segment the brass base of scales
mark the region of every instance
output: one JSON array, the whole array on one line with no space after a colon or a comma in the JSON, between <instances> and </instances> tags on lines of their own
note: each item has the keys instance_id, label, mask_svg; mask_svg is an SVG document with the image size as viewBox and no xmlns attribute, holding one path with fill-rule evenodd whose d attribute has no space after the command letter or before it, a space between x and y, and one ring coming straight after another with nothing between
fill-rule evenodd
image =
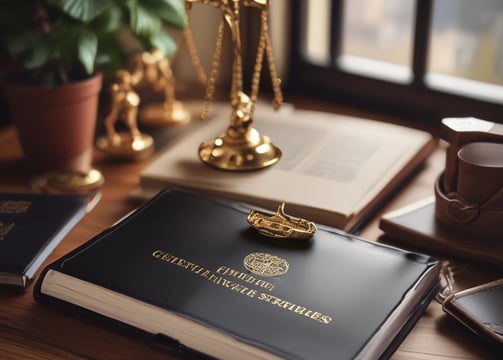
<instances>
[{"instance_id":1,"label":"brass base of scales","mask_svg":"<svg viewBox=\"0 0 503 360\"><path fill-rule=\"evenodd\" d=\"M199 156L202 161L216 168L227 170L254 170L263 168L274 164L280 159L282 154L279 148L273 145L267 136L260 135L258 131L252 127L252 121L249 110L251 103L250 102L234 107L231 116L231 123L224 134L219 136L209 143L202 143L199 147ZM249 99L243 92L239 97L245 99ZM240 109L243 105L246 109Z\"/></svg>"},{"instance_id":2,"label":"brass base of scales","mask_svg":"<svg viewBox=\"0 0 503 360\"><path fill-rule=\"evenodd\" d=\"M214 6L221 10L223 14L218 30L215 54L213 61L211 75L208 81L206 105L202 118L207 119L209 103L213 96L215 80L220 59L224 29L226 24L230 27L233 47L233 64L231 98L232 112L229 126L225 132L208 143L202 143L199 148L199 157L205 163L218 169L236 171L256 170L271 166L280 160L282 153L271 141L268 137L260 134L253 126L253 116L258 93L260 74L263 61L264 52L266 52L269 65L275 98L274 103L277 110L282 104L282 96L279 85L280 84L274 64L268 31L267 17L270 0L186 0L187 11L189 14L193 3L201 3ZM260 8L262 23L254 72L252 80L251 97L247 96L242 89L242 70L241 47L239 28L239 10L240 4Z\"/></svg>"}]
</instances>

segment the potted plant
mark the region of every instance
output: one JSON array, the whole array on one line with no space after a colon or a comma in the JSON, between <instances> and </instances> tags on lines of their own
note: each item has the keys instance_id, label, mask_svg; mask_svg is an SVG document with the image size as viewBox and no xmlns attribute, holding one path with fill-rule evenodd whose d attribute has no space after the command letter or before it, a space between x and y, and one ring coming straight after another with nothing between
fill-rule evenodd
<instances>
[{"instance_id":1,"label":"potted plant","mask_svg":"<svg viewBox=\"0 0 503 360\"><path fill-rule=\"evenodd\" d=\"M128 56L120 35L128 32L140 50L149 50L154 47L160 48L168 57L176 50L176 43L166 27L182 28L186 21L184 0L0 0L0 38L3 50L11 59L12 67L4 78L4 94L10 109L12 119L16 125L25 157L31 170L36 172L66 168L85 172L90 168L99 94L103 77L127 66ZM70 104L76 105L76 113L70 113ZM69 103L64 103L67 96Z\"/></svg>"}]
</instances>

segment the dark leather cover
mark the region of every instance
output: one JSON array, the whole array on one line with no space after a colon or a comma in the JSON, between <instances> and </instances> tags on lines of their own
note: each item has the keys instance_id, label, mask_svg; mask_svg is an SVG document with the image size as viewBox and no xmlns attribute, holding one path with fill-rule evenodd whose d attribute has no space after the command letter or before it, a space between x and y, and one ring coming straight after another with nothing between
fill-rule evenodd
<instances>
[{"instance_id":1,"label":"dark leather cover","mask_svg":"<svg viewBox=\"0 0 503 360\"><path fill-rule=\"evenodd\" d=\"M435 212L435 199L431 197L384 215L381 219L379 226L385 233L384 241L394 244L430 254L434 256L447 256L478 263L487 266L491 266L498 270L503 270L503 242L488 239L483 236L470 235L463 227L449 227L438 221Z\"/></svg>"},{"instance_id":2,"label":"dark leather cover","mask_svg":"<svg viewBox=\"0 0 503 360\"><path fill-rule=\"evenodd\" d=\"M249 210L243 204L229 203L179 191L165 191L125 219L46 268L36 285L34 292L35 299L105 323L122 326L136 334L142 329L131 329L125 324L88 312L41 293L41 287L46 271L53 269L189 318L205 326L216 328L242 341L287 358L318 359L347 359L365 356L388 356L402 339L400 332L379 332L393 312L401 313L399 328L404 331L409 329L431 299L437 287L438 262L430 257L369 242L339 231L326 228L319 229L310 241L268 239L247 225L246 217ZM254 275L246 270L242 260L248 255L256 252L271 254L288 261L289 267L287 274L268 277ZM273 289L216 272L222 265L273 285ZM216 282L213 274L251 289L252 293L240 293ZM276 298L307 308L303 315L275 304ZM370 353L366 345L376 336L387 351L380 354ZM176 264L153 257L157 249L183 260ZM400 310L404 299L413 300L413 310ZM192 270L181 265L188 262L198 265Z\"/></svg>"},{"instance_id":3,"label":"dark leather cover","mask_svg":"<svg viewBox=\"0 0 503 360\"><path fill-rule=\"evenodd\" d=\"M0 278L4 284L25 287L42 260L49 255L50 251L62 240L67 233L86 213L88 201L88 197L81 195L63 195L7 193L0 193ZM16 207L26 207L26 211L15 210Z\"/></svg>"},{"instance_id":4,"label":"dark leather cover","mask_svg":"<svg viewBox=\"0 0 503 360\"><path fill-rule=\"evenodd\" d=\"M493 343L503 347L503 278L495 281L458 292L447 298L443 305L443 310L460 322L476 334Z\"/></svg>"}]
</instances>

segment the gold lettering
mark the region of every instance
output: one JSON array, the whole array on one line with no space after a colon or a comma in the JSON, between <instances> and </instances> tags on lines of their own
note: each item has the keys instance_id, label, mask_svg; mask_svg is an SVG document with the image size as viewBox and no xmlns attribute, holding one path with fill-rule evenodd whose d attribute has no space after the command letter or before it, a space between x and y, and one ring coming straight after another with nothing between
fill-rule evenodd
<instances>
[{"instance_id":1,"label":"gold lettering","mask_svg":"<svg viewBox=\"0 0 503 360\"><path fill-rule=\"evenodd\" d=\"M287 309L290 311L293 311L293 307L294 309L297 305L292 303Z\"/></svg>"},{"instance_id":2,"label":"gold lettering","mask_svg":"<svg viewBox=\"0 0 503 360\"><path fill-rule=\"evenodd\" d=\"M258 293L256 289L251 288L248 284L270 291L274 289L275 285L271 283L248 274L225 266L220 266L214 271L209 270L204 268L185 259L183 259L161 250L156 250L151 253L154 258L170 263L190 271L193 273L205 278L216 285L227 288L232 291L252 298L256 298L261 301L266 302L293 313L299 315L303 316L323 324L328 324L333 321L332 317L296 304L267 293L262 292ZM224 277L225 276L246 282L247 286L238 283Z\"/></svg>"},{"instance_id":3,"label":"gold lettering","mask_svg":"<svg viewBox=\"0 0 503 360\"><path fill-rule=\"evenodd\" d=\"M178 257L171 255L169 256L171 256L169 260L166 260L169 262L175 264L179 259Z\"/></svg>"},{"instance_id":4,"label":"gold lettering","mask_svg":"<svg viewBox=\"0 0 503 360\"><path fill-rule=\"evenodd\" d=\"M199 275L205 277L209 278L208 277L210 276L211 272L210 270L205 270L201 273L202 272L198 272Z\"/></svg>"},{"instance_id":5,"label":"gold lettering","mask_svg":"<svg viewBox=\"0 0 503 360\"><path fill-rule=\"evenodd\" d=\"M205 269L201 267L200 268L198 265L197 270L193 271L197 274L200 275L200 273L204 271Z\"/></svg>"},{"instance_id":6,"label":"gold lettering","mask_svg":"<svg viewBox=\"0 0 503 360\"><path fill-rule=\"evenodd\" d=\"M263 301L270 302L270 299L272 296L268 294L262 293L260 293L258 299Z\"/></svg>"},{"instance_id":7,"label":"gold lettering","mask_svg":"<svg viewBox=\"0 0 503 360\"><path fill-rule=\"evenodd\" d=\"M159 250L155 250L152 254L152 256L156 258L160 258L162 256L163 252Z\"/></svg>"},{"instance_id":8,"label":"gold lettering","mask_svg":"<svg viewBox=\"0 0 503 360\"><path fill-rule=\"evenodd\" d=\"M162 256L161 260L168 262L172 262L171 261L173 258L174 257L170 254L166 253Z\"/></svg>"},{"instance_id":9,"label":"gold lettering","mask_svg":"<svg viewBox=\"0 0 503 360\"><path fill-rule=\"evenodd\" d=\"M223 275L228 275L234 277L236 277L239 273L239 271L234 270L230 268L223 266L222 266L216 271Z\"/></svg>"},{"instance_id":10,"label":"gold lettering","mask_svg":"<svg viewBox=\"0 0 503 360\"><path fill-rule=\"evenodd\" d=\"M269 290L272 287L270 286L274 287L274 285L268 282L259 279L259 280L256 281L255 285Z\"/></svg>"},{"instance_id":11,"label":"gold lettering","mask_svg":"<svg viewBox=\"0 0 503 360\"><path fill-rule=\"evenodd\" d=\"M184 259L182 259L173 255L168 253L161 250L155 250L152 254L153 257L166 262L172 263L176 265L189 270L192 272L199 273L204 270L204 269L199 266L198 265Z\"/></svg>"},{"instance_id":12,"label":"gold lettering","mask_svg":"<svg viewBox=\"0 0 503 360\"><path fill-rule=\"evenodd\" d=\"M320 319L320 321L324 324L330 324L332 321L332 317L331 317L327 315L323 315Z\"/></svg>"},{"instance_id":13,"label":"gold lettering","mask_svg":"<svg viewBox=\"0 0 503 360\"><path fill-rule=\"evenodd\" d=\"M255 277L243 272L224 266L220 266L216 271L218 273L224 276L229 276L246 282L267 290L271 291L274 289L275 285L269 282L259 279L255 278Z\"/></svg>"},{"instance_id":14,"label":"gold lettering","mask_svg":"<svg viewBox=\"0 0 503 360\"><path fill-rule=\"evenodd\" d=\"M183 259L179 259L179 262L178 260L177 265L182 266L180 267L186 268L187 264L187 261Z\"/></svg>"},{"instance_id":15,"label":"gold lettering","mask_svg":"<svg viewBox=\"0 0 503 360\"><path fill-rule=\"evenodd\" d=\"M232 282L224 278L221 278L222 281L221 282L222 286L229 287L230 287L230 286Z\"/></svg>"},{"instance_id":16,"label":"gold lettering","mask_svg":"<svg viewBox=\"0 0 503 360\"><path fill-rule=\"evenodd\" d=\"M188 269L189 269L193 272L200 267L196 264L191 263Z\"/></svg>"},{"instance_id":17,"label":"gold lettering","mask_svg":"<svg viewBox=\"0 0 503 360\"><path fill-rule=\"evenodd\" d=\"M256 278L250 275L241 272L237 277L238 279L243 280L249 283L252 283L256 281Z\"/></svg>"},{"instance_id":18,"label":"gold lettering","mask_svg":"<svg viewBox=\"0 0 503 360\"><path fill-rule=\"evenodd\" d=\"M326 315L322 315L320 318L320 322L324 323L325 324L330 324L328 323L332 322L332 317Z\"/></svg>"},{"instance_id":19,"label":"gold lettering","mask_svg":"<svg viewBox=\"0 0 503 360\"><path fill-rule=\"evenodd\" d=\"M301 315L324 324L328 324L332 321L332 317L328 316L316 311L311 310L305 307L297 305L291 302L266 293L260 293L257 298L257 299L271 304L292 312L297 315Z\"/></svg>"},{"instance_id":20,"label":"gold lettering","mask_svg":"<svg viewBox=\"0 0 503 360\"><path fill-rule=\"evenodd\" d=\"M276 297L273 298L275 299L271 302L275 305L280 305L282 300Z\"/></svg>"},{"instance_id":21,"label":"gold lettering","mask_svg":"<svg viewBox=\"0 0 503 360\"><path fill-rule=\"evenodd\" d=\"M242 285L236 283L232 283L231 287L230 285L231 290L239 292L243 287Z\"/></svg>"},{"instance_id":22,"label":"gold lettering","mask_svg":"<svg viewBox=\"0 0 503 360\"><path fill-rule=\"evenodd\" d=\"M319 320L321 318L322 314L318 312L313 312L311 316L309 317L314 320Z\"/></svg>"},{"instance_id":23,"label":"gold lettering","mask_svg":"<svg viewBox=\"0 0 503 360\"><path fill-rule=\"evenodd\" d=\"M7 223L0 222L0 240L3 240L12 230L15 227L15 223Z\"/></svg>"},{"instance_id":24,"label":"gold lettering","mask_svg":"<svg viewBox=\"0 0 503 360\"><path fill-rule=\"evenodd\" d=\"M31 205L31 201L15 200L3 200L5 201L0 201L0 214L19 214L26 213Z\"/></svg>"},{"instance_id":25,"label":"gold lettering","mask_svg":"<svg viewBox=\"0 0 503 360\"><path fill-rule=\"evenodd\" d=\"M220 279L222 278L214 274L212 274L208 277L208 281L209 280L217 284L218 284Z\"/></svg>"},{"instance_id":26,"label":"gold lettering","mask_svg":"<svg viewBox=\"0 0 503 360\"><path fill-rule=\"evenodd\" d=\"M292 303L285 300L283 300L282 299L281 304L277 304L281 307L285 309L289 309L293 304Z\"/></svg>"},{"instance_id":27,"label":"gold lettering","mask_svg":"<svg viewBox=\"0 0 503 360\"><path fill-rule=\"evenodd\" d=\"M230 289L239 293L242 294L246 295L250 297L254 297L256 294L256 290L248 288L248 287L235 283L233 283L230 287Z\"/></svg>"},{"instance_id":28,"label":"gold lettering","mask_svg":"<svg viewBox=\"0 0 503 360\"><path fill-rule=\"evenodd\" d=\"M297 305L294 311L294 312L298 314L303 315L304 313L307 309L304 307L298 306Z\"/></svg>"}]
</instances>

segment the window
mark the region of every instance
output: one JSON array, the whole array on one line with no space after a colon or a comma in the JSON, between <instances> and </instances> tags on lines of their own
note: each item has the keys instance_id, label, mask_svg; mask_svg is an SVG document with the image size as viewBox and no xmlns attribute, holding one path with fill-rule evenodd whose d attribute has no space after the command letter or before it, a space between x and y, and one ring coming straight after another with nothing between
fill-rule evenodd
<instances>
[{"instance_id":1,"label":"window","mask_svg":"<svg viewBox=\"0 0 503 360\"><path fill-rule=\"evenodd\" d=\"M387 112L404 114L410 117L435 121L447 116L475 116L499 122L503 121L503 1L498 0L311 0L291 0L293 20L292 35L292 60L288 76L287 89L291 91L307 92L326 99L349 102Z\"/></svg>"}]
</instances>

